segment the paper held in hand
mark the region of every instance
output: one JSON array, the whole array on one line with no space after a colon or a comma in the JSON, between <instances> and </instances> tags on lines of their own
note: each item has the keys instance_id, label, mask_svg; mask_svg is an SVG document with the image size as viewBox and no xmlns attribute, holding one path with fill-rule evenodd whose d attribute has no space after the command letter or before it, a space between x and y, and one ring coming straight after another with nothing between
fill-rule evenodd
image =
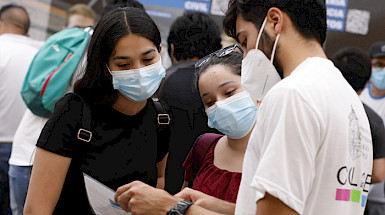
<instances>
[{"instance_id":1,"label":"paper held in hand","mask_svg":"<svg viewBox=\"0 0 385 215\"><path fill-rule=\"evenodd\" d=\"M131 213L123 211L120 205L115 203L114 200L115 191L106 186L88 175L84 173L83 173L86 189L89 202L91 207L94 211L96 215L131 215Z\"/></svg>"}]
</instances>

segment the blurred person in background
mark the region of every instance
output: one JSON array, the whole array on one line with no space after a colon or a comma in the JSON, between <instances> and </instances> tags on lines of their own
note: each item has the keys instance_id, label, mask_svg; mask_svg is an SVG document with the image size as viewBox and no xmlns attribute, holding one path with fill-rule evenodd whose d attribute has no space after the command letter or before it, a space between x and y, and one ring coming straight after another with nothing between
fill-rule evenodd
<instances>
[{"instance_id":1,"label":"blurred person in background","mask_svg":"<svg viewBox=\"0 0 385 215\"><path fill-rule=\"evenodd\" d=\"M34 154L36 147L36 143L41 131L48 119L34 114L27 108L15 133L11 155L9 161L10 168L9 169L11 205L13 215L20 215L23 213L23 209L27 193L34 158ZM95 16L95 11L84 4L77 4L68 9L66 16L66 28L76 27L83 28L94 25L96 23ZM78 72L74 72L74 75L67 88L67 92L72 92L74 83L77 80ZM81 62L78 67L82 68Z\"/></svg>"},{"instance_id":2,"label":"blurred person in background","mask_svg":"<svg viewBox=\"0 0 385 215\"><path fill-rule=\"evenodd\" d=\"M182 16L178 17L171 26L167 40L168 46L168 52L173 64L166 72L166 76L162 83L158 93L159 99L167 104L170 110L173 120L171 131L169 154L166 171L166 185L165 189L169 192L174 194L180 191L183 183L184 169L183 171L182 164L191 147L198 136L209 131L216 132L207 126L207 119L202 102L193 81L194 74L195 70L194 65L199 59L221 48L221 41L219 29L215 22L207 15L199 12L185 12Z\"/></svg>"},{"instance_id":3,"label":"blurred person in background","mask_svg":"<svg viewBox=\"0 0 385 215\"><path fill-rule=\"evenodd\" d=\"M75 4L75 5L68 9L66 13L65 26L63 29L68 28L75 27L84 28L90 26L94 26L96 23L96 15L93 9L84 4Z\"/></svg>"},{"instance_id":4,"label":"blurred person in background","mask_svg":"<svg viewBox=\"0 0 385 215\"><path fill-rule=\"evenodd\" d=\"M20 93L24 78L28 70L30 64L33 58L42 44L42 42L34 40L28 37L28 32L30 25L30 21L28 13L24 7L13 4L3 6L0 10L0 75L1 79L0 88L0 208L0 214L10 214L9 203L9 184L8 171L9 167L8 160L11 153L12 144L14 140L14 136L18 125L26 109L26 107Z\"/></svg>"},{"instance_id":5,"label":"blurred person in background","mask_svg":"<svg viewBox=\"0 0 385 215\"><path fill-rule=\"evenodd\" d=\"M370 81L360 95L361 100L367 105L375 111L382 119L385 123L385 41L379 41L372 44L368 51L371 61L372 67L372 71ZM378 183L373 183L370 188L366 210L367 214L372 215L379 215L385 213L385 181Z\"/></svg>"},{"instance_id":6,"label":"blurred person in background","mask_svg":"<svg viewBox=\"0 0 385 215\"><path fill-rule=\"evenodd\" d=\"M106 6L103 10L101 14L101 18L102 17L108 12L112 10L117 8L130 7L138 8L144 10L145 10L144 6L139 2L135 0L111 0Z\"/></svg>"}]
</instances>

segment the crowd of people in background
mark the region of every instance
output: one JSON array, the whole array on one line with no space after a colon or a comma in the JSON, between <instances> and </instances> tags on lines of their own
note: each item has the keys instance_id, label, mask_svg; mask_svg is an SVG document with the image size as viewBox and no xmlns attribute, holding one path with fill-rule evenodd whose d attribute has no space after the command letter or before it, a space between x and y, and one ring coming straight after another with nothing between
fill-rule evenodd
<instances>
[{"instance_id":1,"label":"crowd of people in background","mask_svg":"<svg viewBox=\"0 0 385 215\"><path fill-rule=\"evenodd\" d=\"M49 117L37 114L26 105L20 93L35 57L44 48L44 42L31 39L28 35L30 20L27 10L22 5L10 4L0 8L0 143L0 215L43 214L95 214L88 200L83 174L87 174L116 192L114 204L135 215L164 214L170 215L181 214L293 215L297 214L314 215L323 214L384 215L385 208L385 42L375 41L367 51L354 47L345 47L328 57L322 48L327 38L325 1L276 1L230 0L223 22L223 34L210 15L197 12L185 12L172 23L167 39L167 47L162 46L160 31L141 3L135 0L111 0L98 18L94 10L83 4L76 4L67 11L64 29L93 29L87 47L80 53L80 60L61 96ZM173 64L167 69L163 68L161 52L165 48ZM63 66L72 54L48 77L47 83Z\"/></svg>"}]
</instances>

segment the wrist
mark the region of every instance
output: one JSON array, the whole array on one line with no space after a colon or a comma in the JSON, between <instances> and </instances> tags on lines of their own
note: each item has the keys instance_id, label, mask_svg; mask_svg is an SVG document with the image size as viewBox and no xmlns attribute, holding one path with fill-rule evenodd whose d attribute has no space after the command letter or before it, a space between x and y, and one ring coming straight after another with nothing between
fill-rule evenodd
<instances>
[{"instance_id":1,"label":"wrist","mask_svg":"<svg viewBox=\"0 0 385 215\"><path fill-rule=\"evenodd\" d=\"M167 211L167 215L185 215L186 213L186 212L191 205L193 205L193 203L189 201L185 200L181 200L177 202L176 203L176 204Z\"/></svg>"},{"instance_id":2,"label":"wrist","mask_svg":"<svg viewBox=\"0 0 385 215\"><path fill-rule=\"evenodd\" d=\"M167 214L171 208L173 208L179 201L183 200L183 199L173 196L170 195L167 201L167 204L165 204L162 210L162 214Z\"/></svg>"}]
</instances>

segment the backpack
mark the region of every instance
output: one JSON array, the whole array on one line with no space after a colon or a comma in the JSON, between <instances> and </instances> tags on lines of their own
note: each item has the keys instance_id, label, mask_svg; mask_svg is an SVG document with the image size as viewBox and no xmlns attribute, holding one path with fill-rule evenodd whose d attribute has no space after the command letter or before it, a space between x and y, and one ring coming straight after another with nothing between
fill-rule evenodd
<instances>
[{"instance_id":1,"label":"backpack","mask_svg":"<svg viewBox=\"0 0 385 215\"><path fill-rule=\"evenodd\" d=\"M207 133L200 135L196 140L192 148L192 152L191 160L192 164L193 176L189 182L189 187L192 187L193 182L203 163L207 153L214 143L216 143L223 135L212 133Z\"/></svg>"},{"instance_id":2,"label":"backpack","mask_svg":"<svg viewBox=\"0 0 385 215\"><path fill-rule=\"evenodd\" d=\"M49 118L53 111L55 103L64 95L68 86L72 76L78 65L89 43L93 31L91 27L84 29L75 27L63 30L54 34L46 40L45 44L38 51L30 65L29 69L23 83L21 93L23 99L27 106L34 114L42 117Z\"/></svg>"}]
</instances>

